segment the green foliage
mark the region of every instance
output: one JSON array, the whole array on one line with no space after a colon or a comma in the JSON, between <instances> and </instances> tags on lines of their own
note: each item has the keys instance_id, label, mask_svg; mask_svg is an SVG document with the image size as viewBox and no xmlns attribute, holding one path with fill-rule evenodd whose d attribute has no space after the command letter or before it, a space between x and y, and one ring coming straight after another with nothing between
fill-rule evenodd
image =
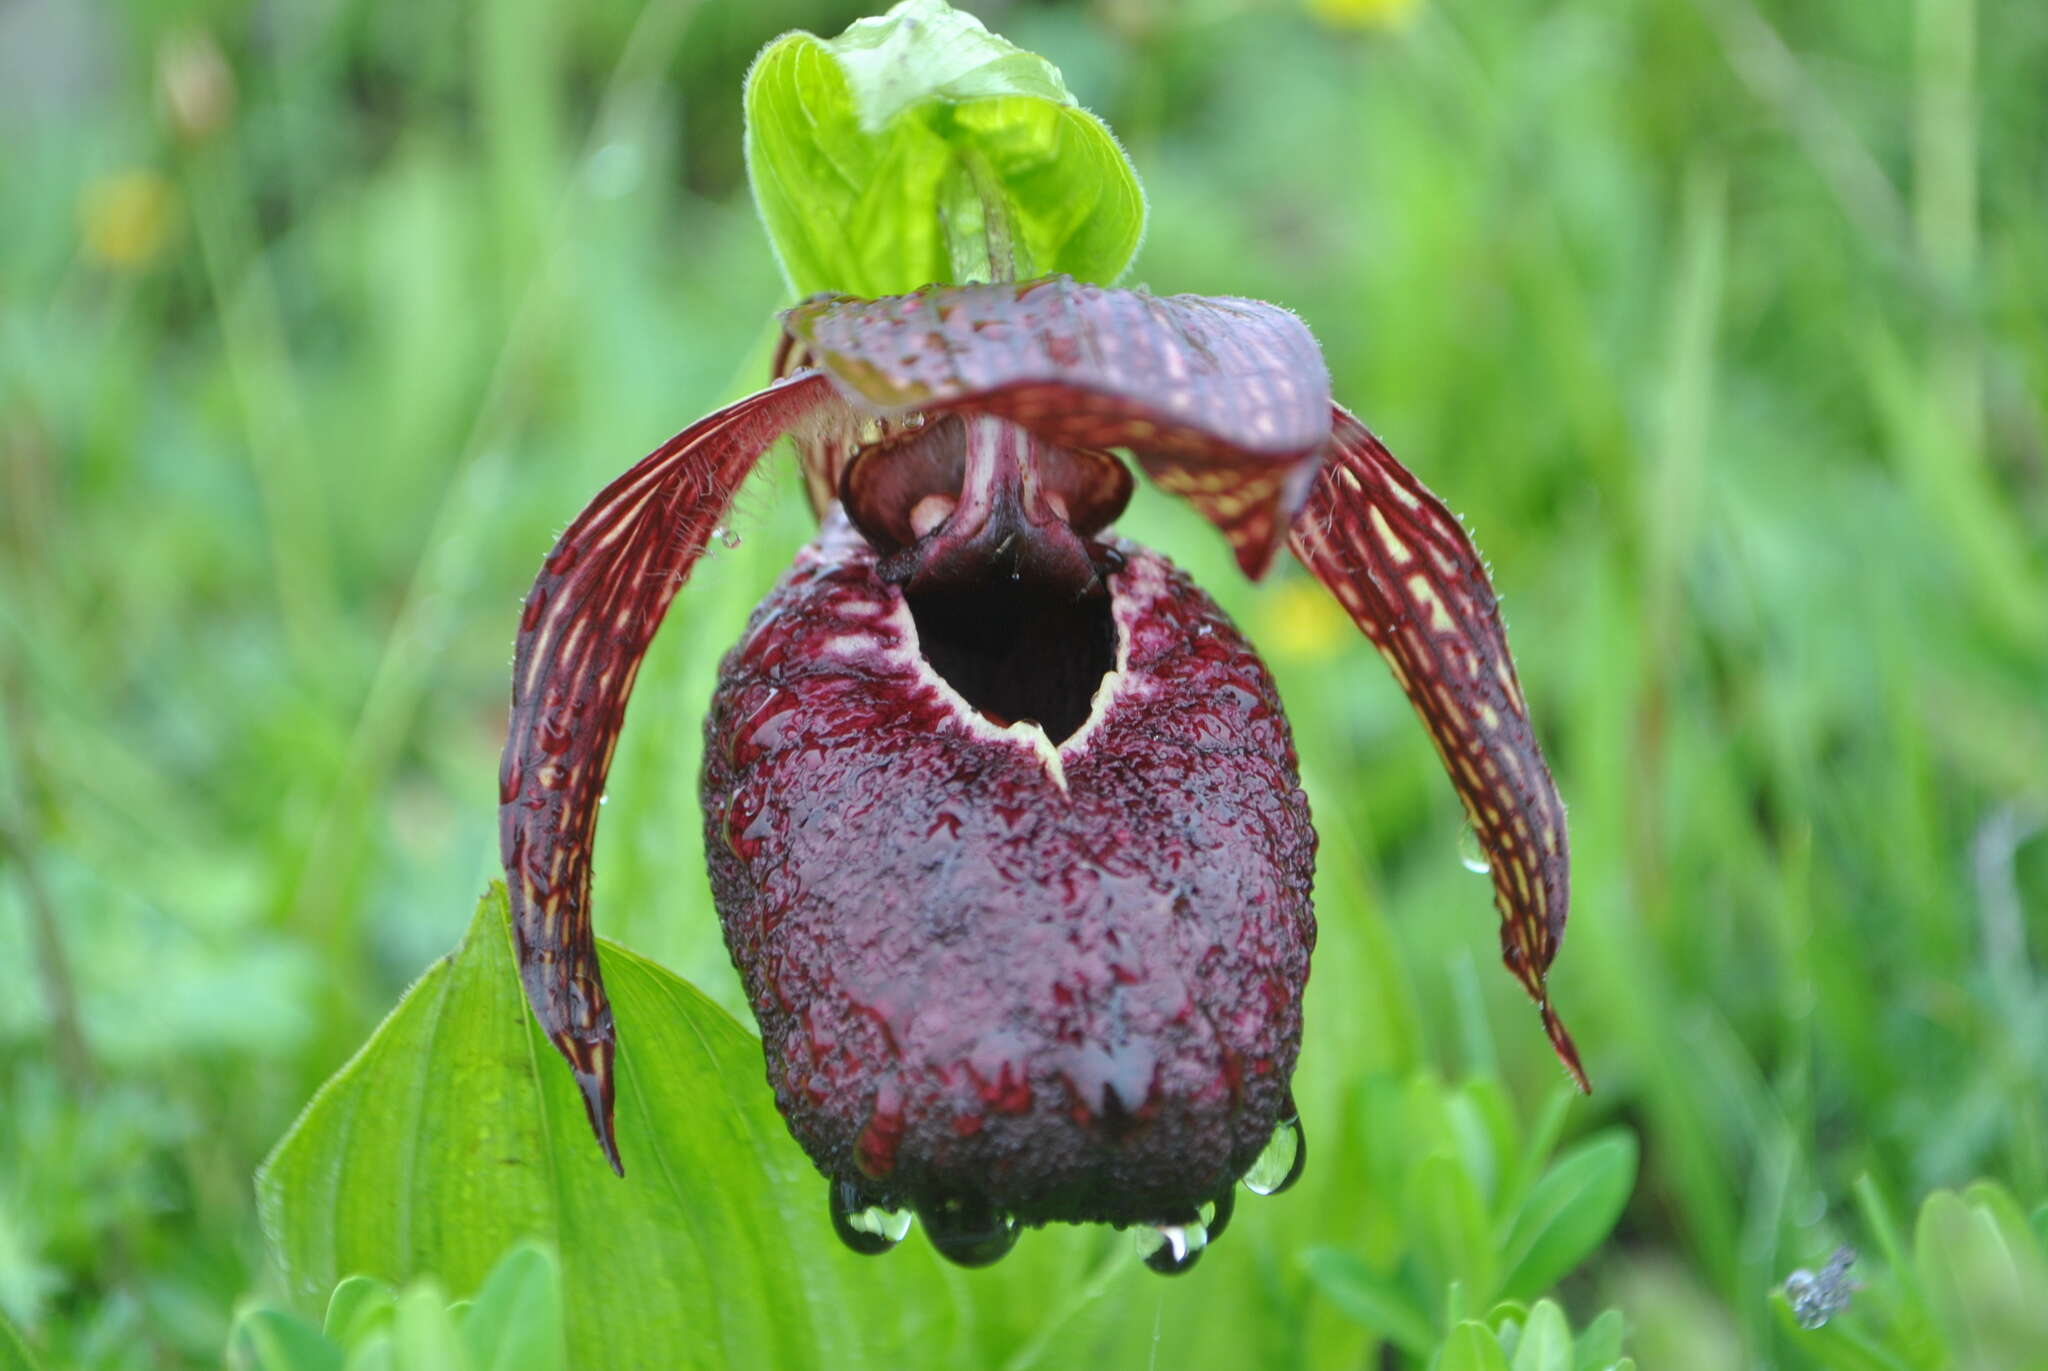
<instances>
[{"instance_id":1,"label":"green foliage","mask_svg":"<svg viewBox=\"0 0 2048 1371\"><path fill-rule=\"evenodd\" d=\"M472 1299L450 1304L440 1285L430 1278L399 1288L371 1277L351 1276L338 1283L329 1298L324 1325L318 1328L286 1310L254 1308L243 1313L230 1336L227 1359L230 1371L462 1371L566 1371L568 1365L561 1272L551 1253L541 1246L523 1245L511 1249L488 1273Z\"/></svg>"},{"instance_id":2,"label":"green foliage","mask_svg":"<svg viewBox=\"0 0 2048 1371\"><path fill-rule=\"evenodd\" d=\"M329 1301L329 1334L391 1283L429 1278L458 1291L477 1282L505 1244L535 1238L562 1254L566 1339L575 1365L913 1367L992 1363L1059 1366L1110 1347L1137 1358L1161 1333L1118 1316L1133 1299L1155 1302L1174 1347L1238 1347L1249 1358L1304 1315L1303 1293L1265 1289L1255 1274L1293 1256L1294 1244L1267 1224L1303 1193L1342 1194L1355 1180L1337 1157L1279 1200L1243 1199L1227 1242L1203 1256L1202 1279L1163 1281L1143 1268L1130 1233L1064 1227L1028 1233L998 1269L964 1274L944 1265L918 1233L882 1258L852 1256L830 1230L823 1182L786 1133L762 1078L759 1042L682 980L615 944L603 944L606 976L621 1023L619 1118L627 1177L613 1177L590 1135L573 1084L526 1011L513 959L502 887L492 887L457 952L429 969L360 1052L319 1093L262 1169L258 1184L262 1221L301 1317L271 1309L243 1320L239 1339L312 1346L303 1317L344 1272ZM1289 1314L1269 1327L1276 1300Z\"/></svg>"},{"instance_id":3,"label":"green foliage","mask_svg":"<svg viewBox=\"0 0 2048 1371\"><path fill-rule=\"evenodd\" d=\"M1890 1240L1877 1255L1880 1263L1866 1281L1843 1290L1843 1309L1818 1326L1802 1326L1798 1304L1784 1288L1772 1295L1773 1309L1801 1355L1821 1371L2026 1371L2039 1366L2048 1341L2048 1256L2042 1234L2048 1210L2037 1211L2031 1224L2009 1191L1996 1183L1980 1181L1959 1192L1939 1189L1922 1202L1909 1252ZM1882 1241L1896 1230L1873 1193L1864 1188L1865 1218Z\"/></svg>"},{"instance_id":4,"label":"green foliage","mask_svg":"<svg viewBox=\"0 0 2048 1371\"><path fill-rule=\"evenodd\" d=\"M41 1371L41 1365L20 1335L19 1331L7 1317L4 1311L0 1311L0 1371Z\"/></svg>"},{"instance_id":5,"label":"green foliage","mask_svg":"<svg viewBox=\"0 0 2048 1371\"><path fill-rule=\"evenodd\" d=\"M1384 1202L1371 1213L1356 1248L1314 1247L1302 1258L1314 1286L1345 1314L1419 1358L1447 1339L1458 1346L1460 1325L1501 1302L1532 1299L1548 1290L1594 1252L1613 1227L1634 1185L1637 1151L1633 1137L1622 1129L1608 1129L1551 1159L1568 1096L1560 1092L1532 1129L1522 1132L1501 1083L1482 1077L1451 1088L1425 1073L1401 1083L1386 1076L1362 1084L1359 1135L1365 1141L1372 1192Z\"/></svg>"},{"instance_id":6,"label":"green foliage","mask_svg":"<svg viewBox=\"0 0 2048 1371\"><path fill-rule=\"evenodd\" d=\"M826 1221L823 1184L791 1143L762 1083L759 1044L728 1015L670 973L616 946L604 946L605 973L622 1024L618 1113L628 1173L622 1181L602 1161L567 1073L526 1010L513 960L503 886L492 886L458 951L426 973L356 1058L322 1090L258 1175L261 1214L291 1288L303 1300L355 1272L394 1282L431 1276L458 1290L476 1284L508 1243L538 1237L560 1254L570 1290L565 1332L581 1366L851 1365L880 1358L918 1326L929 1334L938 1311L920 1308L850 1320L834 1311L874 1307L873 1269L840 1251ZM926 1254L910 1252L901 1266L928 1267Z\"/></svg>"},{"instance_id":7,"label":"green foliage","mask_svg":"<svg viewBox=\"0 0 2048 1371\"><path fill-rule=\"evenodd\" d=\"M1049 57L1130 146L1152 204L1139 276L1157 288L1267 297L1299 310L1325 346L1336 388L1469 523L1496 570L1535 720L1571 809L1575 904L1553 986L1595 1078L1558 1147L1626 1119L1644 1157L1627 1224L1555 1292L1576 1318L1614 1304L1645 1367L1801 1369L1853 1334L1885 1371L1942 1365L1933 1302L1906 1299L1920 1197L1992 1177L2029 1213L2048 1196L2047 842L2048 522L2048 217L2039 212L2048 7L1853 0L1417 3L1401 33L1333 32L1301 5L1052 0L1002 10L1007 36ZM329 22L280 26L271 5L10 6L0 68L0 796L0 959L19 973L0 1005L0 1304L47 1366L112 1371L218 1366L237 1301L270 1280L249 1175L313 1093L462 928L493 860L492 781L517 599L562 522L637 455L766 375L765 320L788 293L748 200L735 77L779 31L840 32L853 0L334 5ZM1374 1340L1300 1264L1319 1246L1388 1272L1407 1260L1354 1092L1371 1075L1497 1075L1528 1120L1557 1081L1529 1008L1492 966L1486 885L1457 867L1458 811L1400 696L1347 623L1293 572L1240 586L1212 531L1141 490L1122 531L1172 552L1269 654L1300 745L1319 830L1319 938L1297 1094L1313 1147L1302 1185L1272 1202L1242 1201L1228 1237L1174 1283L1137 1269L1124 1234L1029 1233L1005 1266L967 1277L916 1271L918 1238L876 1263L870 1307L971 1313L976 1332L926 1356L966 1366L1360 1367ZM701 717L715 663L811 521L779 463L741 497L737 546L697 571L644 669L598 842L598 927L744 1015L705 887L694 803ZM1823 1330L1791 1328L1766 1292L1847 1239L1867 1289ZM231 99L203 140L167 119L163 71L210 88L192 38L213 41ZM87 1069L70 1060L31 888L52 913Z\"/></svg>"},{"instance_id":8,"label":"green foliage","mask_svg":"<svg viewBox=\"0 0 2048 1371\"><path fill-rule=\"evenodd\" d=\"M2048 1265L2038 1233L2028 1223L2010 1193L1994 1183L1981 1182L1960 1193L1938 1190L1924 1202L1915 1231L1915 1275L1932 1324L1949 1353L1949 1364L1966 1367L2013 1368L2038 1364L2048 1346Z\"/></svg>"},{"instance_id":9,"label":"green foliage","mask_svg":"<svg viewBox=\"0 0 2048 1371\"><path fill-rule=\"evenodd\" d=\"M932 282L1027 278L1059 272L1106 283L1124 272L1143 234L1145 206L1136 175L1105 124L1077 105L1052 64L987 32L977 20L939 0L902 0L883 17L859 21L834 40L794 31L767 46L748 75L745 94L747 158L754 197L787 279L798 295L829 291L872 297L905 292Z\"/></svg>"},{"instance_id":10,"label":"green foliage","mask_svg":"<svg viewBox=\"0 0 2048 1371\"><path fill-rule=\"evenodd\" d=\"M1511 1303L1498 1306L1483 1320L1465 1320L1458 1323L1429 1362L1432 1371L1635 1371L1635 1360L1621 1355L1622 1315L1610 1309L1576 1337L1562 1308L1551 1300L1540 1300L1532 1306Z\"/></svg>"},{"instance_id":11,"label":"green foliage","mask_svg":"<svg viewBox=\"0 0 2048 1371\"><path fill-rule=\"evenodd\" d=\"M1453 1329L1433 1363L1437 1371L1510 1371L1509 1364L1495 1336L1485 1325L1474 1321L1463 1321Z\"/></svg>"}]
</instances>

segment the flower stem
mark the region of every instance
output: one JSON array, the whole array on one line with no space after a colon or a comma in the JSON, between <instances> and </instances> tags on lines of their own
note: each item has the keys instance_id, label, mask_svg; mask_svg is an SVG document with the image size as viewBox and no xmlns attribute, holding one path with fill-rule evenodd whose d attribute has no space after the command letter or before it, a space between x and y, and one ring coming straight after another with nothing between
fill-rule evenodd
<instances>
[{"instance_id":1,"label":"flower stem","mask_svg":"<svg viewBox=\"0 0 2048 1371\"><path fill-rule=\"evenodd\" d=\"M1025 246L1017 232L1001 188L985 156L978 149L962 148L946 176L939 217L953 283L1012 281L1035 275Z\"/></svg>"}]
</instances>

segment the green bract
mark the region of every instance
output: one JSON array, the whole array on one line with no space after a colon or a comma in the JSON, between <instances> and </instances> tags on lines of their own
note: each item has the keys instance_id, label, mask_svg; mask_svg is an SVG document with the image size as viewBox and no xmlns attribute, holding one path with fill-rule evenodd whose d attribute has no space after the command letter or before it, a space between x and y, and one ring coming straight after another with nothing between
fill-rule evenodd
<instances>
[{"instance_id":1,"label":"green bract","mask_svg":"<svg viewBox=\"0 0 2048 1371\"><path fill-rule=\"evenodd\" d=\"M834 40L794 31L767 45L748 76L745 93L746 147L752 191L789 283L800 296L823 291L871 297L907 292L931 283L1026 278L1057 273L1106 284L1120 276L1137 250L1146 210L1136 174L1105 124L1077 105L1052 64L1005 41L941 0L904 0L882 17L860 20Z\"/></svg>"},{"instance_id":2,"label":"green bract","mask_svg":"<svg viewBox=\"0 0 2048 1371\"><path fill-rule=\"evenodd\" d=\"M398 1301L441 1330L447 1294L493 1288L490 1274L508 1249L533 1240L560 1254L567 1365L596 1368L899 1367L912 1318L929 1344L965 1356L951 1336L958 1326L929 1252L904 1253L914 1264L887 1270L842 1259L812 1172L787 1136L762 1077L760 1046L737 1022L671 974L609 943L602 954L615 999L634 1027L620 1047L620 1106L634 1126L635 1171L621 1182L588 1143L582 1103L522 1004L501 884L486 895L460 948L428 970L357 1056L325 1086L259 1172L257 1190L265 1230L299 1312L311 1315L336 1287L345 1303L375 1289L342 1280L358 1274L393 1286L432 1277L441 1290ZM238 1336L284 1355L295 1348L317 1357L320 1337L281 1310L239 1327ZM891 1315L848 1319L840 1311L884 1309ZM480 1292L469 1316L498 1307ZM892 1280L904 1316L883 1292ZM446 1359L396 1363L440 1367ZM492 1319L464 1327L480 1335ZM272 1359L263 1368L306 1364Z\"/></svg>"}]
</instances>

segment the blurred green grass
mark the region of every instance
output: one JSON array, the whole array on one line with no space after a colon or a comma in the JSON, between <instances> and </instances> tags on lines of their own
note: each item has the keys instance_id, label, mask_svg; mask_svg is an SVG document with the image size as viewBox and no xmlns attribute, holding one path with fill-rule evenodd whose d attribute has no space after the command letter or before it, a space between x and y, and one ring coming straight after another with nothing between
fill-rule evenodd
<instances>
[{"instance_id":1,"label":"blurred green grass","mask_svg":"<svg viewBox=\"0 0 2048 1371\"><path fill-rule=\"evenodd\" d=\"M1392 31L1236 0L973 7L1008 37L1047 54L1131 147L1153 204L1135 280L1162 291L1236 292L1289 304L1323 340L1340 393L1465 517L1492 560L1540 731L1572 808L1576 914L1553 983L1599 1089L1571 1130L1634 1125L1644 1180L1603 1256L1566 1287L1582 1315L1615 1301L1645 1367L1799 1364L1764 1295L1793 1266L1862 1239L1849 1186L1867 1171L1896 1204L1982 1174L2048 1201L2048 999L2037 966L2048 934L2048 8L1943 0L1424 0ZM491 866L496 752L518 599L553 533L606 479L683 424L764 375L769 313L784 301L738 163L738 81L752 52L794 25L833 33L859 11L847 4L636 1L488 6L23 1L0 7L0 1304L65 1366L211 1364L237 1298L267 1281L249 1173L310 1094L421 969L454 942ZM1535 1018L1494 961L1485 885L1456 859L1459 813L1405 702L1293 573L1243 587L1200 525L1166 500L1141 495L1133 535L1168 547L1271 649L1324 838L1318 888L1323 929L1298 1092L1316 1146L1311 1189L1262 1209L1257 1252L1344 1241L1357 1221L1358 1082L1373 1071L1499 1069L1530 1114L1556 1083ZM742 496L741 545L716 550L656 645L619 755L598 856L599 925L738 1007L699 861L695 804L699 720L716 658L806 531L797 484L779 462ZM1319 1357L1346 1345L1341 1327L1245 1334L1264 1358ZM1238 1276L1279 1293L1299 1284L1283 1263Z\"/></svg>"}]
</instances>

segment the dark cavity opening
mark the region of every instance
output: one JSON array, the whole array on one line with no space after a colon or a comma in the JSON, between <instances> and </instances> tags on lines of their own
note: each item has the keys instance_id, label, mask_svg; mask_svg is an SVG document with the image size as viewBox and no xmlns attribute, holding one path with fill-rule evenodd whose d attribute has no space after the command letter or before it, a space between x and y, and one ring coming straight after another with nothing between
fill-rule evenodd
<instances>
[{"instance_id":1,"label":"dark cavity opening","mask_svg":"<svg viewBox=\"0 0 2048 1371\"><path fill-rule=\"evenodd\" d=\"M1086 721L1098 684L1115 666L1117 645L1111 598L1100 582L1079 600L1023 582L1003 580L969 590L940 590L906 595L925 660L970 704L1001 727L1023 719L1035 720L1055 744L1065 741Z\"/></svg>"}]
</instances>

